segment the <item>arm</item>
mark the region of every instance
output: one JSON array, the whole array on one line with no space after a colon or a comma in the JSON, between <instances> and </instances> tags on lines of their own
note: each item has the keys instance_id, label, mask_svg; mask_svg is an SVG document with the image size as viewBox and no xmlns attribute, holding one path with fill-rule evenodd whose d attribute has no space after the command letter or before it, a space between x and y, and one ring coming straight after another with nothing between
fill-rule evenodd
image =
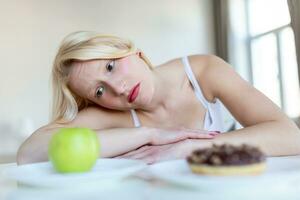
<instances>
[{"instance_id":1,"label":"arm","mask_svg":"<svg viewBox=\"0 0 300 200\"><path fill-rule=\"evenodd\" d=\"M232 67L221 59L215 56L208 56L205 68L197 78L201 85L205 86L204 88L207 97L217 98L221 100L231 113L245 128L244 128L223 134L221 134L212 141L215 143L226 143L235 144L248 143L260 147L268 156L292 155L300 153L300 132L296 125L270 100L266 96L242 79L232 68ZM198 146L195 140L191 146Z\"/></svg>"},{"instance_id":2,"label":"arm","mask_svg":"<svg viewBox=\"0 0 300 200\"><path fill-rule=\"evenodd\" d=\"M154 129L143 127L139 128L117 128L100 130L96 130L99 139L101 150L101 157L109 157L113 156L118 155L127 151L132 150L140 146L151 142L151 136L153 133ZM18 164L22 164L35 162L48 161L48 144L52 136L59 128L41 128L32 134L21 146L18 151L17 160Z\"/></svg>"},{"instance_id":3,"label":"arm","mask_svg":"<svg viewBox=\"0 0 300 200\"><path fill-rule=\"evenodd\" d=\"M245 128L217 135L213 140L209 140L189 139L172 144L157 146L146 146L134 151L125 154L119 157L139 159L146 161L148 163L152 163L164 160L184 158L190 154L194 149L209 147L213 144L221 144L226 143L235 145L239 145L245 143L257 146L269 156L279 156L300 154L300 132L296 125L270 100L264 95L246 82L225 62L216 56L203 56L193 56L189 58L194 71L196 71L198 81L206 98L210 101L214 101L215 98L219 98L232 114ZM202 67L197 69L197 65Z\"/></svg>"},{"instance_id":4,"label":"arm","mask_svg":"<svg viewBox=\"0 0 300 200\"><path fill-rule=\"evenodd\" d=\"M108 113L99 112L96 108L90 108L79 113L75 119L71 122L63 125L55 124L51 124L43 127L34 132L21 146L18 151L17 158L17 163L22 164L35 162L48 161L48 144L52 136L59 128L66 127L88 127L96 131L98 136L101 148L100 153L101 157L111 157L122 154L146 144L158 145L172 143L189 138L211 138L214 136L208 134L208 131L183 129L161 129L144 127L136 128L110 128L112 127L116 127L116 124L110 124L117 119L115 118L111 118Z\"/></svg>"},{"instance_id":5,"label":"arm","mask_svg":"<svg viewBox=\"0 0 300 200\"><path fill-rule=\"evenodd\" d=\"M299 146L299 142L300 138L296 134L298 131L297 127L291 126L290 127L289 123L277 121L273 121L269 122L265 122L233 131L222 134L220 134L211 141L203 141L192 139L183 142L184 148L184 156L188 155L194 150L198 148L207 147L211 146L213 144L222 144L226 143L228 144L239 145L245 143L253 145L258 147L268 156L279 156L296 155L300 154Z\"/></svg>"}]
</instances>

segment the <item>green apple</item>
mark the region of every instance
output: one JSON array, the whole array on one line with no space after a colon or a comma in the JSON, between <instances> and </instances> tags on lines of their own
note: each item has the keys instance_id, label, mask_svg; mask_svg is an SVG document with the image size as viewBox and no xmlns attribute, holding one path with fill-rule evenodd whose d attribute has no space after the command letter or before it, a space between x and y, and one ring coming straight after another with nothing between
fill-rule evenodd
<instances>
[{"instance_id":1,"label":"green apple","mask_svg":"<svg viewBox=\"0 0 300 200\"><path fill-rule=\"evenodd\" d=\"M83 172L90 171L96 162L96 161L99 156L100 146L99 141L97 135L93 130L86 128L60 128L58 132L53 135L50 141L48 151L48 156L54 167L57 171L62 173L77 172Z\"/></svg>"}]
</instances>

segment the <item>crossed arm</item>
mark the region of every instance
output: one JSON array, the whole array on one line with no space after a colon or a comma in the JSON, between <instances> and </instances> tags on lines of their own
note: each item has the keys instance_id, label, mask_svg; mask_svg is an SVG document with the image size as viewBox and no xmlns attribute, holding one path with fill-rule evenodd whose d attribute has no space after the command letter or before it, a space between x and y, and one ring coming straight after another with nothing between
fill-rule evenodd
<instances>
[{"instance_id":1,"label":"crossed arm","mask_svg":"<svg viewBox=\"0 0 300 200\"><path fill-rule=\"evenodd\" d=\"M113 128L97 130L94 130L99 138L101 157L113 157L138 148L139 147L145 145L161 145L175 143L189 138L200 139L212 139L216 133L202 130L194 130L181 128L179 129L162 129L146 127L141 127L137 128ZM25 164L29 163L47 161L48 159L48 145L52 136L60 127L56 125L47 125L35 131L21 146L18 151L17 158L17 164ZM65 127L72 127L79 126L73 123L63 126ZM78 118L83 118L86 116L82 115Z\"/></svg>"},{"instance_id":2,"label":"crossed arm","mask_svg":"<svg viewBox=\"0 0 300 200\"><path fill-rule=\"evenodd\" d=\"M205 76L205 80L213 96L221 100L231 113L245 128L220 135L215 142L218 143L231 143L235 144L246 143L252 144L260 147L267 155L274 156L300 154L300 132L296 125L270 100L266 96L242 79L232 68L232 67L221 59L215 56L211 56L208 60Z\"/></svg>"},{"instance_id":3,"label":"crossed arm","mask_svg":"<svg viewBox=\"0 0 300 200\"><path fill-rule=\"evenodd\" d=\"M170 159L181 158L185 158L193 149L204 147L208 147L213 144L221 144L225 143L239 145L237 144L247 143L257 146L269 156L279 156L300 154L300 132L295 123L288 118L275 104L259 91L253 87L244 80L233 70L231 66L216 56L204 56L193 56L189 58L192 65L200 65L204 66L198 75L197 79L207 99L212 101L216 98L220 99L235 118L244 128L218 135L213 140L190 139L169 145L159 146L147 146L132 152L125 154L119 157L142 159L149 163Z\"/></svg>"},{"instance_id":4,"label":"crossed arm","mask_svg":"<svg viewBox=\"0 0 300 200\"><path fill-rule=\"evenodd\" d=\"M144 127L142 129L136 128L119 128L102 130L97 130L102 148L102 157L112 157L124 154L118 157L140 159L150 163L169 159L184 158L194 149L223 143L236 144L248 143L260 147L267 155L272 156L291 155L300 154L300 132L296 125L271 101L264 95L241 78L226 62L215 56L201 56L193 56L189 58L192 64L204 66L198 75L197 78L204 93L208 100L212 101L216 98L220 99L231 113L244 127L244 128L215 136L206 134L209 132L202 130L170 130L156 129ZM38 130L22 144L18 151L17 160L18 164L23 164L33 162L38 162L47 160L47 148L49 140L53 133L58 127L45 127ZM82 111L83 116L77 118L82 124L85 120L87 127L98 129L92 125L99 124L98 121L90 125L92 119L108 119L106 115L100 116L95 116L85 115ZM68 126L76 126L79 124L71 124Z\"/></svg>"}]
</instances>

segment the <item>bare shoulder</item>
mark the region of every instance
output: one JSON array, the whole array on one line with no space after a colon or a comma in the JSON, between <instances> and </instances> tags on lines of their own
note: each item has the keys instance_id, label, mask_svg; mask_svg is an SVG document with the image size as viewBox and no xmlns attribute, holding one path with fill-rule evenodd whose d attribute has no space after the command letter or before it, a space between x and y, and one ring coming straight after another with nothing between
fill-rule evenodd
<instances>
[{"instance_id":1,"label":"bare shoulder","mask_svg":"<svg viewBox=\"0 0 300 200\"><path fill-rule=\"evenodd\" d=\"M205 57L202 63L204 62L201 73L197 77L204 90L214 97L219 99L226 107L237 120L245 127L264 122L269 121L275 120L288 119L287 118L274 103L261 92L255 88L245 80L235 71L233 67L222 59L216 56L209 55Z\"/></svg>"},{"instance_id":2,"label":"bare shoulder","mask_svg":"<svg viewBox=\"0 0 300 200\"><path fill-rule=\"evenodd\" d=\"M200 86L204 96L209 102L214 102L216 97L212 90L210 86L211 82L214 78L214 77L213 73L217 73L221 72L217 70L218 66L224 65L225 62L220 58L216 56L212 55L196 54L198 55L192 55L188 56L188 60L194 74ZM189 81L184 70L182 58L175 58L166 62L159 66L157 66L163 68L161 69L167 71L168 75L174 79L175 79L175 77L183 83L181 84L183 84Z\"/></svg>"},{"instance_id":3,"label":"bare shoulder","mask_svg":"<svg viewBox=\"0 0 300 200\"><path fill-rule=\"evenodd\" d=\"M201 70L197 73L196 72L198 81L202 84L203 89L208 95L210 100L214 101L215 98L219 98L223 95L222 92L224 91L225 83L229 84L230 85L236 80L239 84L246 85L247 83L246 81L242 80L242 79L230 64L225 61L221 58L217 56L213 55L206 55L202 56L195 56L191 58L192 63L194 59L194 68L200 68L196 66L198 62L202 64Z\"/></svg>"},{"instance_id":4,"label":"bare shoulder","mask_svg":"<svg viewBox=\"0 0 300 200\"><path fill-rule=\"evenodd\" d=\"M219 57L212 55L197 54L193 55L189 55L188 58L191 65L194 65L198 67L198 69L206 63L211 59L217 58ZM168 61L162 64L163 65L170 66L179 65L177 66L182 66L182 57L178 57L180 58L175 58Z\"/></svg>"},{"instance_id":5,"label":"bare shoulder","mask_svg":"<svg viewBox=\"0 0 300 200\"><path fill-rule=\"evenodd\" d=\"M216 81L216 77L214 76L222 74L222 71L229 66L225 61L218 57L214 55L192 55L188 57L191 67L200 86L204 96L209 102L215 102L216 95L212 87L212 83Z\"/></svg>"},{"instance_id":6,"label":"bare shoulder","mask_svg":"<svg viewBox=\"0 0 300 200\"><path fill-rule=\"evenodd\" d=\"M93 129L104 129L122 127L132 127L132 123L130 119L130 115L129 111L117 111L95 106L91 106L84 109L79 112L74 120L70 122L62 124L54 123L52 123L41 128L47 129L63 127L87 127Z\"/></svg>"},{"instance_id":7,"label":"bare shoulder","mask_svg":"<svg viewBox=\"0 0 300 200\"><path fill-rule=\"evenodd\" d=\"M219 57L212 55L190 55L188 59L192 69L206 99L211 102L215 102L216 99L219 99L235 118L245 127L268 121L282 119L287 119L287 118L274 103L261 92L255 88L245 80L236 72L232 66ZM169 64L177 64L181 69L183 65L180 58L168 62ZM183 70L182 74L184 74Z\"/></svg>"}]
</instances>

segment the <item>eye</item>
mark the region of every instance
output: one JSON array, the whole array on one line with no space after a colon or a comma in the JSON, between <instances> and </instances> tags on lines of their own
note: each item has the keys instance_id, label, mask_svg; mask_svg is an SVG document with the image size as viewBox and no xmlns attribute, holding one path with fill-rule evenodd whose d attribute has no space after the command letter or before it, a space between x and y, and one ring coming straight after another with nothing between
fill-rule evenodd
<instances>
[{"instance_id":1,"label":"eye","mask_svg":"<svg viewBox=\"0 0 300 200\"><path fill-rule=\"evenodd\" d=\"M109 61L106 66L106 68L110 73L113 69L115 64L115 61L113 60L111 61Z\"/></svg>"},{"instance_id":2,"label":"eye","mask_svg":"<svg viewBox=\"0 0 300 200\"><path fill-rule=\"evenodd\" d=\"M102 96L104 92L104 88L105 87L101 86L99 87L98 87L95 94L96 98L98 98Z\"/></svg>"}]
</instances>

